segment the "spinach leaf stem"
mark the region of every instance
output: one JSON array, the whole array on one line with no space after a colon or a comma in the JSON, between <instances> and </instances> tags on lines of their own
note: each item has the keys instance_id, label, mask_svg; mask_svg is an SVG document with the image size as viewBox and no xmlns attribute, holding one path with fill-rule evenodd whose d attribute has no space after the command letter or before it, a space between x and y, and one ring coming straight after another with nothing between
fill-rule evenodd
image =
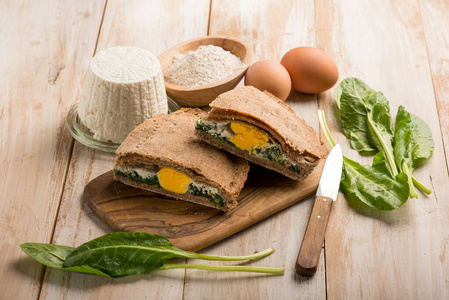
<instances>
[{"instance_id":1,"label":"spinach leaf stem","mask_svg":"<svg viewBox=\"0 0 449 300\"><path fill-rule=\"evenodd\" d=\"M243 256L222 256L210 255L198 253L192 253L195 254L189 257L193 258L201 259L205 260L226 261L235 261L250 260L254 260L262 258L267 256L275 252L272 248L269 248L265 250L254 254Z\"/></svg>"},{"instance_id":2,"label":"spinach leaf stem","mask_svg":"<svg viewBox=\"0 0 449 300\"><path fill-rule=\"evenodd\" d=\"M398 170L392 154L389 150L389 149L385 143L385 142L375 126L374 125L372 120L368 117L367 119L368 123L372 129L376 136L379 142L387 160L389 169L391 172L393 179L397 174L398 176Z\"/></svg>"},{"instance_id":3,"label":"spinach leaf stem","mask_svg":"<svg viewBox=\"0 0 449 300\"><path fill-rule=\"evenodd\" d=\"M229 271L248 272L263 273L277 275L284 275L284 268L276 268L262 267L240 266L226 266L216 265L194 264L175 264L167 263L162 266L159 270L166 270L179 268L186 269L197 269L217 271L225 271L223 272Z\"/></svg>"},{"instance_id":4,"label":"spinach leaf stem","mask_svg":"<svg viewBox=\"0 0 449 300\"><path fill-rule=\"evenodd\" d=\"M426 186L413 176L412 175L412 180L415 187L416 187L421 191L426 194L429 195L432 193L432 190Z\"/></svg>"},{"instance_id":5,"label":"spinach leaf stem","mask_svg":"<svg viewBox=\"0 0 449 300\"><path fill-rule=\"evenodd\" d=\"M410 192L409 194L411 198L418 198L418 195L414 187L410 170L407 165L405 161L403 161L402 164L402 169L407 176L408 183L410 188Z\"/></svg>"},{"instance_id":6,"label":"spinach leaf stem","mask_svg":"<svg viewBox=\"0 0 449 300\"><path fill-rule=\"evenodd\" d=\"M318 110L318 116L319 122L321 126L325 137L330 146L333 148L336 144L332 137L324 115L324 111L322 110Z\"/></svg>"},{"instance_id":7,"label":"spinach leaf stem","mask_svg":"<svg viewBox=\"0 0 449 300\"><path fill-rule=\"evenodd\" d=\"M213 261L243 261L250 262L267 256L275 252L272 248L248 255L238 256L231 256L209 255L187 251L177 248L166 237L140 232L135 233L119 232L113 232L87 242L76 248L58 245L34 243L25 243L20 246L25 253L39 262L49 267L70 271L116 278L131 275L148 274L154 271L177 268L192 269L200 269L216 271L234 271L263 273L279 275L284 275L284 268L254 267L243 265L232 266L195 264L175 264L165 263L166 260L176 257L180 258L199 259Z\"/></svg>"}]
</instances>

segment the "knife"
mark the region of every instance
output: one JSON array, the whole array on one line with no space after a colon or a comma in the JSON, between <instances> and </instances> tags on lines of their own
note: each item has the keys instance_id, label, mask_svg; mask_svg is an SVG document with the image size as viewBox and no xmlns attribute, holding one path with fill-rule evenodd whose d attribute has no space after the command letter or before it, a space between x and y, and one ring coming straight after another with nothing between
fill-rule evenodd
<instances>
[{"instance_id":1,"label":"knife","mask_svg":"<svg viewBox=\"0 0 449 300\"><path fill-rule=\"evenodd\" d=\"M329 154L322 172L313 207L298 256L295 268L298 275L309 277L313 276L316 272L323 243L332 204L337 199L340 180L342 171L343 159L342 153L340 145L336 145Z\"/></svg>"}]
</instances>

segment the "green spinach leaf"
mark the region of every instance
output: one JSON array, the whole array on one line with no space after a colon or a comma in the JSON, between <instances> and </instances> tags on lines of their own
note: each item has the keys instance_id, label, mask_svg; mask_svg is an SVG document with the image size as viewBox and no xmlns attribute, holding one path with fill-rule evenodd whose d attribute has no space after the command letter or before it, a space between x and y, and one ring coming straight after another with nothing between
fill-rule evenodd
<instances>
[{"instance_id":1,"label":"green spinach leaf","mask_svg":"<svg viewBox=\"0 0 449 300\"><path fill-rule=\"evenodd\" d=\"M430 129L424 121L418 117L406 111L404 107L400 105L396 118L396 123L394 139L394 155L398 168L407 175L410 188L410 197L417 198L418 196L414 188L412 172L415 168L419 166L428 158L432 155L434 148L434 143ZM430 194L432 190L425 188L423 192Z\"/></svg>"},{"instance_id":2,"label":"green spinach leaf","mask_svg":"<svg viewBox=\"0 0 449 300\"><path fill-rule=\"evenodd\" d=\"M67 246L55 245L51 244L35 243L25 243L20 245L21 249L29 256L33 258L42 264L49 267L63 270L96 275L105 276L109 277L110 276L98 270L88 266L64 267L64 262L66 258L75 248Z\"/></svg>"},{"instance_id":3,"label":"green spinach leaf","mask_svg":"<svg viewBox=\"0 0 449 300\"><path fill-rule=\"evenodd\" d=\"M392 177L388 169L387 162L385 158L384 152L378 152L374 157L372 166L366 165L362 165L344 156L343 159L343 169L340 187L350 205L356 208L360 203L379 210L391 210L401 206L408 200L409 188L407 182L407 178L405 174L401 173L394 177ZM319 110L318 114L321 127L327 140L331 147L335 147L335 143L331 135L324 116L324 112Z\"/></svg>"},{"instance_id":4,"label":"green spinach leaf","mask_svg":"<svg viewBox=\"0 0 449 300\"><path fill-rule=\"evenodd\" d=\"M344 91L342 94L340 105L340 114L341 116L343 133L350 139L351 147L358 152L364 155L368 155L378 152L377 148L371 143L371 139L369 137L369 129L367 119L367 109L363 101L352 101L353 97L348 92ZM359 97L354 99L360 99Z\"/></svg>"},{"instance_id":5,"label":"green spinach leaf","mask_svg":"<svg viewBox=\"0 0 449 300\"><path fill-rule=\"evenodd\" d=\"M380 210L390 210L398 208L407 201L409 193L409 188L407 182L407 176L403 173L398 174L394 179L389 174L386 161L383 152L379 152L374 158L372 166L362 165L344 156L343 173L340 187L345 194L349 204L356 207L359 201L373 208Z\"/></svg>"},{"instance_id":6,"label":"green spinach leaf","mask_svg":"<svg viewBox=\"0 0 449 300\"><path fill-rule=\"evenodd\" d=\"M334 92L334 97L337 103L338 107L340 107L340 103L341 95L344 91L350 94L350 96L356 98L365 99L369 98L377 92L371 88L367 85L361 80L357 78L347 78L340 83L336 88Z\"/></svg>"},{"instance_id":7,"label":"green spinach leaf","mask_svg":"<svg viewBox=\"0 0 449 300\"><path fill-rule=\"evenodd\" d=\"M123 233L119 234L110 234L97 238L82 245L71 252L67 257L64 263L65 267L81 266L87 265L108 274L113 277L120 277L128 275L147 274L161 267L166 259L177 257L189 257L176 248L175 248L169 240L161 236L142 233Z\"/></svg>"},{"instance_id":8,"label":"green spinach leaf","mask_svg":"<svg viewBox=\"0 0 449 300\"><path fill-rule=\"evenodd\" d=\"M121 277L129 275L146 274L156 270L163 270L177 268L189 268L222 271L230 271L253 272L281 275L285 272L283 268L274 268L239 266L217 266L197 264L184 264L164 263L165 260L175 257L222 261L235 261L260 259L274 252L271 248L254 254L243 256L217 256L185 251L175 247L169 240L162 236L145 233L136 233L114 232L90 241L76 248L49 244L27 243L20 245L24 252L41 263L49 267L70 271L113 277Z\"/></svg>"},{"instance_id":9,"label":"green spinach leaf","mask_svg":"<svg viewBox=\"0 0 449 300\"><path fill-rule=\"evenodd\" d=\"M350 140L352 148L363 155L374 154L380 151L385 153L388 169L393 178L398 173L393 154L393 147L392 143L393 135L393 122L390 113L389 102L381 92L376 92L361 80L356 78L348 78L344 79L335 93L335 97L340 110L343 132Z\"/></svg>"}]
</instances>

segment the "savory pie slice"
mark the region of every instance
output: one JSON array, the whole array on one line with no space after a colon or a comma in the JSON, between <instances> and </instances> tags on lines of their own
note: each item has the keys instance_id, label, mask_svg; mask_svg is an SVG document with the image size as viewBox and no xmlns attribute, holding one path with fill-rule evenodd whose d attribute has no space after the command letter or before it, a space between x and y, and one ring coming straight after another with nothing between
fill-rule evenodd
<instances>
[{"instance_id":1,"label":"savory pie slice","mask_svg":"<svg viewBox=\"0 0 449 300\"><path fill-rule=\"evenodd\" d=\"M278 172L296 180L303 180L309 175L322 158L326 156L327 152L325 148L320 142L314 130L298 117L292 109L281 100L267 92L262 92L251 86L243 86L220 95L209 105L213 108L207 115L198 119L196 123L195 132L199 139L219 148L223 149L257 164Z\"/></svg>"},{"instance_id":2,"label":"savory pie slice","mask_svg":"<svg viewBox=\"0 0 449 300\"><path fill-rule=\"evenodd\" d=\"M113 169L115 179L129 185L176 198L227 211L237 205L237 198L247 178L249 165L247 161L218 149L200 141L195 137L193 128L196 121L206 113L199 109L182 109L171 114L160 114L144 122L131 132L116 152L119 156Z\"/></svg>"}]
</instances>

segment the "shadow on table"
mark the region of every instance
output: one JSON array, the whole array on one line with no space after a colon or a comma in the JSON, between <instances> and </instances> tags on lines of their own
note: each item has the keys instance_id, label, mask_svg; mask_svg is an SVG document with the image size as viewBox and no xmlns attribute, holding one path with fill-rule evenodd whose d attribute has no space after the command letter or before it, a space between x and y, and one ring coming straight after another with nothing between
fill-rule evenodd
<instances>
[{"instance_id":1,"label":"shadow on table","mask_svg":"<svg viewBox=\"0 0 449 300\"><path fill-rule=\"evenodd\" d=\"M377 210L370 207L362 203L352 203L349 209L351 209L360 215L374 219L382 222L390 226L401 225L408 225L411 220L413 220L413 217L416 213L416 209L413 208L415 205L414 201L418 199L408 199L406 203L399 208L392 210Z\"/></svg>"}]
</instances>

